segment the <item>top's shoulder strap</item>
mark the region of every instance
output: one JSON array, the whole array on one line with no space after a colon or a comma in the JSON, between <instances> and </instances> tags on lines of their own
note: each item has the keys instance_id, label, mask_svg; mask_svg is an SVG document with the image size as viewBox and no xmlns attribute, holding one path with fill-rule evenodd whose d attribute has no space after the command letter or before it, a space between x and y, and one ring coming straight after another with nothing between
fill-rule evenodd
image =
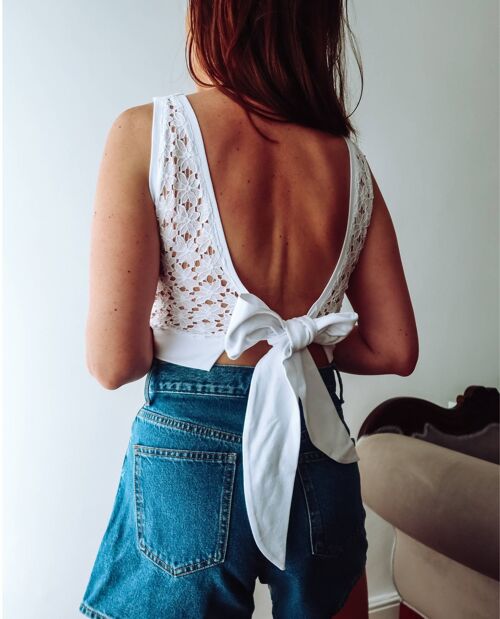
<instances>
[{"instance_id":1,"label":"top's shoulder strap","mask_svg":"<svg viewBox=\"0 0 500 619\"><path fill-rule=\"evenodd\" d=\"M358 196L358 209L362 210L361 218L367 225L369 222L369 218L371 214L371 210L373 205L373 196L374 198L373 184L371 172L366 156L359 146L360 145L355 144L355 149L357 164L357 172L358 184L357 188Z\"/></svg>"},{"instance_id":2,"label":"top's shoulder strap","mask_svg":"<svg viewBox=\"0 0 500 619\"><path fill-rule=\"evenodd\" d=\"M339 304L348 286L350 277L357 263L363 247L371 218L373 199L373 186L371 172L365 155L357 143L351 140L349 141L352 151L352 180L351 189L353 193L353 199L350 228L346 254L339 269L338 280L330 301L327 308L334 304Z\"/></svg>"},{"instance_id":3,"label":"top's shoulder strap","mask_svg":"<svg viewBox=\"0 0 500 619\"><path fill-rule=\"evenodd\" d=\"M371 171L366 156L357 143L350 141L354 148L354 161L355 199L351 245L353 251L349 261L350 272L352 271L362 249L370 221L372 211L374 192Z\"/></svg>"},{"instance_id":4,"label":"top's shoulder strap","mask_svg":"<svg viewBox=\"0 0 500 619\"><path fill-rule=\"evenodd\" d=\"M168 105L168 96L153 97L153 111L151 135L151 152L149 170L149 189L154 203L157 204L160 191L160 187L164 162L164 156L166 141L168 137L167 109Z\"/></svg>"}]
</instances>

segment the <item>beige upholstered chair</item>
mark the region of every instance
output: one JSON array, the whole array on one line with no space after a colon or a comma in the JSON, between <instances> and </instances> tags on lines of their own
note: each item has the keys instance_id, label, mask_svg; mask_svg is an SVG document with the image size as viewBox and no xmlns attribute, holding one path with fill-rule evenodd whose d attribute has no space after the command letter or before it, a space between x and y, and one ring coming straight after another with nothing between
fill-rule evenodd
<instances>
[{"instance_id":1,"label":"beige upholstered chair","mask_svg":"<svg viewBox=\"0 0 500 619\"><path fill-rule=\"evenodd\" d=\"M499 619L499 393L497 389L471 386L459 397L455 408L445 409L419 398L392 398L377 406L365 420L359 432L356 445L359 451L363 499L368 506L394 527L395 538L392 561L393 580L400 597L400 618L425 617L432 619Z\"/></svg>"}]
</instances>

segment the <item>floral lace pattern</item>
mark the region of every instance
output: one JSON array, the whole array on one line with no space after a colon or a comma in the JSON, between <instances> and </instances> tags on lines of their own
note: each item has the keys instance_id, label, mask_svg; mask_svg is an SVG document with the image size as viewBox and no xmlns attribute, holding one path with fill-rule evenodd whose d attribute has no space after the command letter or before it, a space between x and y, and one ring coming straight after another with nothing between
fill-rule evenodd
<instances>
[{"instance_id":1,"label":"floral lace pattern","mask_svg":"<svg viewBox=\"0 0 500 619\"><path fill-rule=\"evenodd\" d=\"M360 149L354 144L356 163L354 167L356 192L356 202L354 206L353 218L348 247L343 262L339 267L337 274L332 284L330 295L317 312L317 316L340 311L345 293L348 287L350 277L356 265L362 250L371 217L373 198L373 189L370 170L366 158Z\"/></svg>"},{"instance_id":2,"label":"floral lace pattern","mask_svg":"<svg viewBox=\"0 0 500 619\"><path fill-rule=\"evenodd\" d=\"M221 252L216 243L212 210L200 172L200 159L192 141L184 113L171 97L162 104L166 105L164 133L157 163L161 170L160 194L157 199L156 210L161 240L161 254L160 275L151 314L150 327L158 329L169 327L204 335L224 333L238 295L224 271Z\"/></svg>"},{"instance_id":3,"label":"floral lace pattern","mask_svg":"<svg viewBox=\"0 0 500 619\"><path fill-rule=\"evenodd\" d=\"M233 282L225 266L227 258L217 239L216 225L208 190L202 171L201 158L184 111L173 96L166 96L154 104L164 106L162 113L161 135L155 136L159 143L157 160L152 162L160 171L159 191L155 201L161 244L160 274L150 319L150 326L154 329L170 328L203 336L224 335L239 293L237 283ZM340 310L345 291L363 245L370 219L373 194L370 172L364 154L354 145L356 163L354 167L356 192L349 243L338 267L328 296L317 311L317 316Z\"/></svg>"}]
</instances>

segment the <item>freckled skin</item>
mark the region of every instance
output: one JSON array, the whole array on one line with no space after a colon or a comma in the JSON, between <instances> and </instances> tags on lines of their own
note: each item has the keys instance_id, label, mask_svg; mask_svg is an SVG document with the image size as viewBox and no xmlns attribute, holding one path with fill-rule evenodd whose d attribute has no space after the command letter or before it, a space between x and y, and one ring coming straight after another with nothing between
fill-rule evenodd
<instances>
[{"instance_id":1,"label":"freckled skin","mask_svg":"<svg viewBox=\"0 0 500 619\"><path fill-rule=\"evenodd\" d=\"M347 204L349 188L349 165L342 138L287 123L278 123L253 115L256 125L281 143L275 148L258 135L239 106L211 85L211 80L200 67L193 47L192 63L197 75L210 87L197 86L197 92L188 96L206 136L208 161L217 163L211 169L222 221L228 237L235 240L228 244L233 261L243 283L285 318L304 314L323 288L339 257L347 223ZM338 369L357 374L397 374L405 376L413 373L419 354L417 326L392 219L377 182L370 169L374 195L371 222L359 261L350 279L346 295L353 309L359 316L358 324L349 335L335 347L334 356ZM222 354L217 362L254 365L270 347L262 341L235 361ZM312 344L309 349L316 363L323 366L327 359L322 348ZM241 192L241 182L233 170L245 170L245 162L251 173L247 174L246 192ZM186 11L185 32L189 39L190 15ZM294 292L298 290L307 291L299 299ZM279 231L273 236L267 233L270 228ZM226 193L225 181L231 183ZM287 316L279 311L288 308ZM233 126L232 135L225 130Z\"/></svg>"},{"instance_id":2,"label":"freckled skin","mask_svg":"<svg viewBox=\"0 0 500 619\"><path fill-rule=\"evenodd\" d=\"M318 130L254 117L256 124L278 143L267 142L254 128L241 107L214 87L187 95L200 124L216 198L232 261L243 283L285 319L305 314L321 293L337 263L346 231L350 182L349 150L344 139ZM125 110L110 128L99 172L92 225L89 309L86 330L86 360L90 373L111 390L143 377L152 363L153 341L149 321L158 283L160 246L157 221L148 185L153 107L150 103ZM359 318L357 326L334 349L334 359L339 371L357 374L411 374L418 360L418 338L415 319L392 220L376 180L370 170L374 195L371 219L361 254L347 286L346 296ZM262 341L233 361L222 355L218 362L254 365L270 347ZM317 365L325 365L327 360L322 347L312 343L309 349ZM119 309L120 320L115 319L115 309Z\"/></svg>"},{"instance_id":3,"label":"freckled skin","mask_svg":"<svg viewBox=\"0 0 500 619\"><path fill-rule=\"evenodd\" d=\"M215 193L232 260L244 285L286 319L305 314L324 288L339 257L347 223L349 188L349 152L343 138L306 128L255 118L257 125L281 143L275 144L266 141L255 131L239 106L214 88L187 95L201 127ZM217 363L254 365L270 347L266 342L260 342L234 360L229 359L224 352ZM329 362L321 345L312 344L309 348L317 364L325 365ZM245 191L241 191L241 177L246 178ZM299 298L296 290L306 291Z\"/></svg>"}]
</instances>

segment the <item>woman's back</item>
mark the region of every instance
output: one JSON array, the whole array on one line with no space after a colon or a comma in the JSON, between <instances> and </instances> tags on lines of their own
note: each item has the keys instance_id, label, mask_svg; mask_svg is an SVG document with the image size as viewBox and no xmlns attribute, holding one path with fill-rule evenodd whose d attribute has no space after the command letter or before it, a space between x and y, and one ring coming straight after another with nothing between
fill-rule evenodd
<instances>
[{"instance_id":1,"label":"woman's back","mask_svg":"<svg viewBox=\"0 0 500 619\"><path fill-rule=\"evenodd\" d=\"M346 230L350 190L350 155L345 139L296 125L268 122L258 119L259 126L272 138L279 140L277 144L265 140L252 127L243 110L234 102L214 89L188 96L201 126L217 202L232 259L238 273L247 288L262 299L285 319L305 313L321 293L339 257Z\"/></svg>"},{"instance_id":2,"label":"woman's back","mask_svg":"<svg viewBox=\"0 0 500 619\"><path fill-rule=\"evenodd\" d=\"M201 127L211 177L231 259L238 274L245 286L285 319L305 314L324 289L339 258L346 232L350 192L350 153L344 138L289 123L280 123L258 119L258 126L279 143L268 142L253 128L241 107L213 88L187 96ZM270 346L262 341L237 359L240 364L255 364ZM310 351L320 363L326 358L319 344L310 344ZM217 361L234 363L224 352Z\"/></svg>"},{"instance_id":3,"label":"woman's back","mask_svg":"<svg viewBox=\"0 0 500 619\"><path fill-rule=\"evenodd\" d=\"M179 94L156 98L156 114L150 105L136 108L143 117L143 140L151 140L151 149L142 146L144 169L149 161L150 188L161 236L162 271L153 308L151 325L163 334L163 327L180 327L202 335L211 333L199 320L186 319L186 315L201 317L206 324L217 314L210 303L221 305L228 320L234 298L243 290L255 294L284 319L305 315L322 296L316 315L339 309L347 286L354 309L362 318L364 331L357 328L356 355L362 365L359 373L405 372L415 354L415 342L411 335L413 316L392 222L383 198L360 149L348 139L292 123L279 123L256 117L257 126L276 142L265 140L250 123L242 107L214 87L189 95ZM205 294L210 277L205 271L217 261L205 259L212 253L221 253L220 280L232 279L228 286L229 297L205 298L197 305L196 297ZM264 339L239 355L237 364L255 365L270 346ZM318 366L327 362L323 346L312 342L308 348ZM219 363L236 363L224 351L216 358ZM213 243L207 251L199 246L199 234ZM377 359L378 367L371 367L362 348ZM196 284L204 279L203 294ZM190 204L198 201L195 213Z\"/></svg>"}]
</instances>

